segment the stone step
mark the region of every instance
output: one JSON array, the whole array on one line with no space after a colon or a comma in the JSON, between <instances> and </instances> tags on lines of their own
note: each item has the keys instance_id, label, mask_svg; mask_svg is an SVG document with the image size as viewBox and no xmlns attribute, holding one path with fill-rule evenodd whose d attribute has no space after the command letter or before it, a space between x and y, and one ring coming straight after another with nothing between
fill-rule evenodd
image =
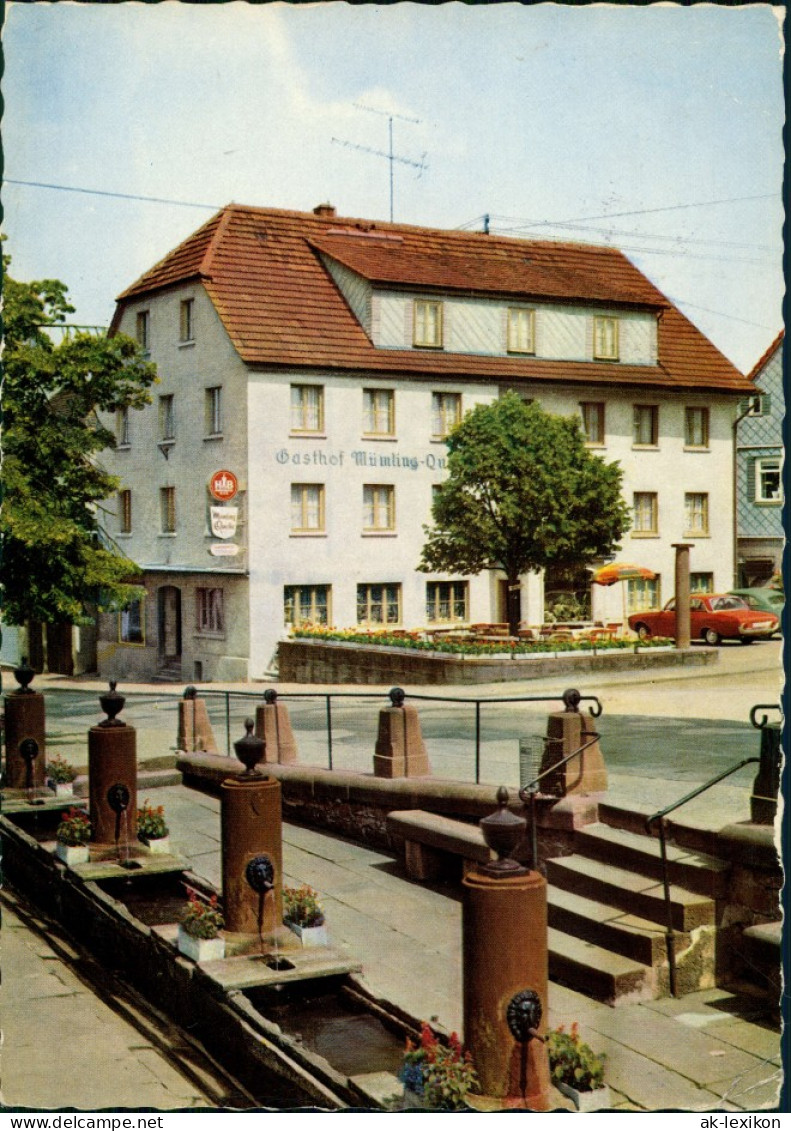
<instances>
[{"instance_id":1,"label":"stone step","mask_svg":"<svg viewBox=\"0 0 791 1131\"><path fill-rule=\"evenodd\" d=\"M631 914L621 909L550 885L547 892L549 926L634 961L653 967L664 965L667 957L667 947L664 928L658 924ZM676 952L689 945L690 937L687 933L675 932Z\"/></svg>"},{"instance_id":2,"label":"stone step","mask_svg":"<svg viewBox=\"0 0 791 1131\"><path fill-rule=\"evenodd\" d=\"M549 955L549 975L552 981L565 985L609 1005L623 1004L655 998L652 967L616 954L550 926L548 933Z\"/></svg>"},{"instance_id":3,"label":"stone step","mask_svg":"<svg viewBox=\"0 0 791 1131\"><path fill-rule=\"evenodd\" d=\"M597 822L578 830L575 839L575 851L581 855L607 863L634 870L658 880L662 880L662 863L658 839ZM725 896L729 866L727 862L705 854L667 843L666 850L670 882L702 895L715 899Z\"/></svg>"},{"instance_id":4,"label":"stone step","mask_svg":"<svg viewBox=\"0 0 791 1131\"><path fill-rule=\"evenodd\" d=\"M747 980L778 999L782 989L782 948L783 926L782 920L749 926L743 931L740 950L740 955L744 976Z\"/></svg>"},{"instance_id":5,"label":"stone step","mask_svg":"<svg viewBox=\"0 0 791 1131\"><path fill-rule=\"evenodd\" d=\"M640 917L662 925L667 921L662 884L651 878L580 856L574 855L547 860L547 881L561 889L620 908ZM670 891L673 928L678 931L689 931L696 927L715 924L715 901L675 885L671 885Z\"/></svg>"},{"instance_id":6,"label":"stone step","mask_svg":"<svg viewBox=\"0 0 791 1131\"><path fill-rule=\"evenodd\" d=\"M683 807L667 818L668 839L678 846L685 848L693 852L712 853L716 851L717 835L716 830L686 825ZM657 810L652 806L642 805L638 802L631 803L628 808L602 801L599 805L599 820L608 826L629 831L639 835L647 835L646 820ZM651 836L656 837L656 823L653 823Z\"/></svg>"}]
</instances>

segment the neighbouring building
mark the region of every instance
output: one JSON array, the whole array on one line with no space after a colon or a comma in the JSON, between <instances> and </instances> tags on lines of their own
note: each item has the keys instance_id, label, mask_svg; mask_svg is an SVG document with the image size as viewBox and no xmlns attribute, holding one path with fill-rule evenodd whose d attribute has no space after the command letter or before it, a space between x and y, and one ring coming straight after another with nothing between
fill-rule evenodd
<instances>
[{"instance_id":1,"label":"neighbouring building","mask_svg":"<svg viewBox=\"0 0 791 1131\"><path fill-rule=\"evenodd\" d=\"M782 516L783 495L782 478L782 426L784 414L783 363L784 330L781 332L748 376L758 388L758 395L741 402L737 429L737 454L736 465L737 487L737 582L742 587L760 587L781 570L784 539Z\"/></svg>"},{"instance_id":2,"label":"neighbouring building","mask_svg":"<svg viewBox=\"0 0 791 1131\"><path fill-rule=\"evenodd\" d=\"M255 679L273 668L278 640L290 624L411 628L505 620L505 580L489 573L470 578L416 573L434 487L444 479L446 435L466 410L511 388L553 412L580 416L591 450L621 464L633 522L618 558L655 569L657 580L608 589L590 585L588 571L575 578L531 575L521 578L521 619L540 624L547 605L572 588L596 619L623 620L624 611L657 606L673 594L674 542L692 541L693 586L702 589L731 587L734 552L733 441L738 402L755 388L622 253L608 247L510 238L343 218L328 204L307 213L229 205L120 295L113 327L137 338L157 364L161 380L148 409L118 414L117 448L107 459L122 482L109 528L126 553L141 566L146 599L117 615L102 617L98 650L100 670L109 677L169 676L187 681Z\"/></svg>"}]
</instances>

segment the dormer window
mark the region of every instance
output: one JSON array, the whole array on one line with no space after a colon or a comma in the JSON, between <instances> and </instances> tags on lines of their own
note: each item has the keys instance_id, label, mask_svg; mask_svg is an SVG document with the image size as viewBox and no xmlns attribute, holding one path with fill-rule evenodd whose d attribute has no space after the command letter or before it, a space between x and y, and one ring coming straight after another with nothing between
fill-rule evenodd
<instances>
[{"instance_id":1,"label":"dormer window","mask_svg":"<svg viewBox=\"0 0 791 1131\"><path fill-rule=\"evenodd\" d=\"M424 348L443 348L443 303L438 301L415 300L413 312L413 346Z\"/></svg>"},{"instance_id":2,"label":"dormer window","mask_svg":"<svg viewBox=\"0 0 791 1131\"><path fill-rule=\"evenodd\" d=\"M509 308L507 320L507 352L514 353L535 354L535 311L531 309L519 308Z\"/></svg>"},{"instance_id":3,"label":"dormer window","mask_svg":"<svg viewBox=\"0 0 791 1131\"><path fill-rule=\"evenodd\" d=\"M619 360L618 324L618 319L610 316L595 316L593 332L593 355L595 360Z\"/></svg>"}]
</instances>

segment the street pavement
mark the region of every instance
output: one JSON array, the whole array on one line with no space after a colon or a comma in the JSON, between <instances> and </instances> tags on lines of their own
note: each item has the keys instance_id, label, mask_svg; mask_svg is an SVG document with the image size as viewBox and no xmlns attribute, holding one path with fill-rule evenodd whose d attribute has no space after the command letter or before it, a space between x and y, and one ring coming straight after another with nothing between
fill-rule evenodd
<instances>
[{"instance_id":1,"label":"street pavement","mask_svg":"<svg viewBox=\"0 0 791 1131\"><path fill-rule=\"evenodd\" d=\"M146 1009L131 996L122 1017L106 985L95 994L75 969L83 959L62 936L55 947L51 938L6 892L3 956L3 1103L41 1110L69 1107L87 1111L122 1106L121 1101L162 1111L243 1105L243 1100L203 1063L197 1073L178 1034L165 1041L166 1024L149 1019L141 1031L135 1013ZM680 999L608 1007L553 982L549 996L549 1023L579 1023L583 1038L597 1051L607 1052L607 1075L616 1108L623 1111L763 1111L777 1108L782 1072L780 1037L765 1004L743 992L712 988ZM449 1030L461 1030L461 910L458 891L408 881L393 857L311 829L284 825L285 883L308 883L322 893L332 944L363 963L363 976L372 993L397 1004L417 1018L435 1019ZM596 690L609 714L639 702L640 712L661 717L744 721L755 703L774 703L780 694L779 647L774 643L745 648L722 649L722 668L596 680ZM198 874L220 886L219 801L176 785L146 791L151 804L164 804L174 845ZM609 800L658 807L679 796L678 782L630 774L610 775ZM686 809L690 823L720 825L748 815L747 793L742 785L718 785L718 804ZM104 688L101 682L43 677L35 681L40 689L71 686L87 692ZM513 685L495 685L476 694L520 694ZM533 681L521 693L542 694ZM582 691L592 677L574 680Z\"/></svg>"}]
</instances>

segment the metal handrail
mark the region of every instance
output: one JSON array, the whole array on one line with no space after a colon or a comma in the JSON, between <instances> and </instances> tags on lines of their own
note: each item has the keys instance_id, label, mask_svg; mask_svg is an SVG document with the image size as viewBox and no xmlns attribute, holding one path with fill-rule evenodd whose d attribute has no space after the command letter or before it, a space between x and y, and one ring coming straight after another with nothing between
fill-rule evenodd
<instances>
[{"instance_id":1,"label":"metal handrail","mask_svg":"<svg viewBox=\"0 0 791 1131\"><path fill-rule=\"evenodd\" d=\"M652 824L658 821L658 835L660 843L660 854L662 865L662 877L665 911L665 935L671 997L675 998L677 994L675 951L675 929L673 924L667 852L665 819L667 815L750 763L759 763L761 758L749 757L729 768L687 794L675 802L658 811L645 820L646 831L650 834Z\"/></svg>"},{"instance_id":2,"label":"metal handrail","mask_svg":"<svg viewBox=\"0 0 791 1131\"><path fill-rule=\"evenodd\" d=\"M529 803L530 809L531 843L532 865L534 870L538 870L538 857L536 815L537 786L541 780L555 773L574 758L579 756L588 748L596 743L600 736L597 732L583 731L584 733L592 736L589 740L559 761L554 763L530 782L519 788L518 795L522 803ZM548 737L544 737L545 744L553 740Z\"/></svg>"}]
</instances>

